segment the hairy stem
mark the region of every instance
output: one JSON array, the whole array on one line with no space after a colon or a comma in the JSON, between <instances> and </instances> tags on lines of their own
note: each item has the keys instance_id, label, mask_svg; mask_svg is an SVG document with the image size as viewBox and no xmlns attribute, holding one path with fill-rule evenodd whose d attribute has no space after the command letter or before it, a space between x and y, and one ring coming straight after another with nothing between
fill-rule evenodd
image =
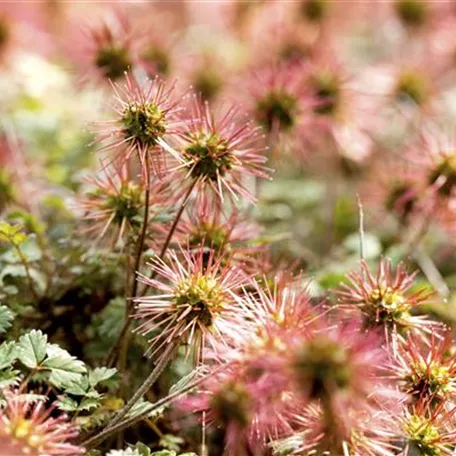
<instances>
[{"instance_id":1,"label":"hairy stem","mask_svg":"<svg viewBox=\"0 0 456 456\"><path fill-rule=\"evenodd\" d=\"M162 355L159 361L156 365L152 371L143 383L136 391L129 401L127 403L118 413L108 427L111 428L122 420L132 408L149 390L154 384L160 376L168 364L172 354L177 345L176 343L170 343L167 347L165 351Z\"/></svg>"}]
</instances>

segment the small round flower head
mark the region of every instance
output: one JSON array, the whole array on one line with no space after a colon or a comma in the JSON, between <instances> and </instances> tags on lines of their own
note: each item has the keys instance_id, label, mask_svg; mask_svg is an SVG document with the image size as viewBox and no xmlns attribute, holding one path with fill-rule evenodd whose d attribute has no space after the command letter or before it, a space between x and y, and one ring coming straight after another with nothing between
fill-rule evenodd
<instances>
[{"instance_id":1,"label":"small round flower head","mask_svg":"<svg viewBox=\"0 0 456 456\"><path fill-rule=\"evenodd\" d=\"M208 378L199 392L193 396L183 401L183 408L194 411L207 411L208 424L222 428L225 433L225 447L230 455L244 455L253 454L259 456L263 454L267 443L271 438L276 438L285 430L292 431L284 417L286 408L290 397L284 389L283 375L275 370L277 353L273 347L260 349L246 346L246 350L240 353L217 374Z\"/></svg>"},{"instance_id":2,"label":"small round flower head","mask_svg":"<svg viewBox=\"0 0 456 456\"><path fill-rule=\"evenodd\" d=\"M319 52L314 55L308 70L303 76L303 81L308 88L309 95L313 101L311 106L312 114L301 136L307 149L314 152L319 151L315 158L323 158L323 168L327 171L329 162L338 163L334 160L328 161L327 156L328 150L332 155L340 156L355 162L360 162L370 155L373 149L373 142L370 135L370 131L376 118L375 112L376 106L371 97L365 96L362 91L360 78L352 77L336 56L332 43L328 41L324 46L318 48Z\"/></svg>"},{"instance_id":3,"label":"small round flower head","mask_svg":"<svg viewBox=\"0 0 456 456\"><path fill-rule=\"evenodd\" d=\"M443 404L434 407L428 402L422 402L413 406L398 419L401 432L401 437L405 443L404 450L399 456L406 456L412 454L417 454L427 456L436 456L453 455L456 442L456 431L454 430L455 414L456 408L446 409Z\"/></svg>"},{"instance_id":4,"label":"small round flower head","mask_svg":"<svg viewBox=\"0 0 456 456\"><path fill-rule=\"evenodd\" d=\"M394 0L393 5L394 11L397 17L405 27L419 28L425 25L430 20L430 9L431 7L426 0Z\"/></svg>"},{"instance_id":5,"label":"small round flower head","mask_svg":"<svg viewBox=\"0 0 456 456\"><path fill-rule=\"evenodd\" d=\"M307 89L302 83L302 75L307 69L302 63L279 66L270 66L256 72L253 76L249 86L251 101L251 106L250 110L257 124L262 127L273 143L279 145L283 144L295 151L300 151L299 136L307 121L312 108L313 101L309 95Z\"/></svg>"},{"instance_id":6,"label":"small round flower head","mask_svg":"<svg viewBox=\"0 0 456 456\"><path fill-rule=\"evenodd\" d=\"M140 64L151 78L157 75L165 79L174 74L177 61L176 48L176 22L172 16L163 11L159 11L156 4L143 4L133 11L133 16L136 26L141 32L141 38L138 44L138 52L140 60ZM151 22L151 17L155 18Z\"/></svg>"},{"instance_id":7,"label":"small round flower head","mask_svg":"<svg viewBox=\"0 0 456 456\"><path fill-rule=\"evenodd\" d=\"M126 72L132 71L138 62L136 46L136 41L133 35L133 29L127 16L117 10L105 16L103 21L89 27L85 32L85 42L82 46L80 59L83 66L82 70L86 72L84 78L89 81L94 79L101 83L106 84L110 81L117 81L123 79Z\"/></svg>"},{"instance_id":8,"label":"small round flower head","mask_svg":"<svg viewBox=\"0 0 456 456\"><path fill-rule=\"evenodd\" d=\"M259 227L247 221L238 209L234 208L229 216L225 217L223 213L207 198L199 198L193 206L188 206L186 213L176 229L176 239L180 245L187 245L191 249L199 249L203 247L208 255L212 249L217 256L226 256L229 261L234 262L242 268L248 267L253 268L261 248L252 244L259 235Z\"/></svg>"},{"instance_id":9,"label":"small round flower head","mask_svg":"<svg viewBox=\"0 0 456 456\"><path fill-rule=\"evenodd\" d=\"M348 412L342 427L333 425L327 422L324 411L320 405L312 404L301 410L293 411L294 432L291 436L274 443L276 449L292 447L294 451L290 454L350 456L395 456L399 448L391 442L395 436L391 425L393 413L400 409L396 406L384 411L379 409L365 410L352 410Z\"/></svg>"},{"instance_id":10,"label":"small round flower head","mask_svg":"<svg viewBox=\"0 0 456 456\"><path fill-rule=\"evenodd\" d=\"M456 191L456 143L453 138L449 139L443 138L442 139L428 140L428 152L433 163L430 167L428 178L428 185L434 187L438 196L445 198L452 197Z\"/></svg>"},{"instance_id":11,"label":"small round flower head","mask_svg":"<svg viewBox=\"0 0 456 456\"><path fill-rule=\"evenodd\" d=\"M451 338L449 336L438 340L434 335L431 339L429 344L424 344L420 338L410 337L399 345L397 356L392 368L394 375L398 380L403 391L411 396L413 401L423 401L436 404L455 397L456 389L456 354L451 352Z\"/></svg>"},{"instance_id":12,"label":"small round flower head","mask_svg":"<svg viewBox=\"0 0 456 456\"><path fill-rule=\"evenodd\" d=\"M373 162L372 167L366 175L360 193L363 204L372 212L373 220L384 223L386 217L390 216L402 226L410 226L420 214L422 191L422 186L417 177L417 167L415 164L405 160L393 159L384 159L382 152L384 152L379 150L381 157Z\"/></svg>"},{"instance_id":13,"label":"small round flower head","mask_svg":"<svg viewBox=\"0 0 456 456\"><path fill-rule=\"evenodd\" d=\"M6 403L0 411L0 454L5 456L20 455L42 456L46 455L55 456L74 456L84 454L86 450L70 443L78 434L77 428L67 420L65 415L54 417L54 406L46 407L44 400L11 390L7 390L4 394Z\"/></svg>"},{"instance_id":14,"label":"small round flower head","mask_svg":"<svg viewBox=\"0 0 456 456\"><path fill-rule=\"evenodd\" d=\"M454 222L453 210L456 193L456 143L454 135L448 135L438 130L434 130L431 125L421 136L419 140L406 152L407 159L419 165L417 176L418 181L423 189L423 204L428 206L425 212L431 218L435 221L437 226L442 226L450 232L454 231Z\"/></svg>"},{"instance_id":15,"label":"small round flower head","mask_svg":"<svg viewBox=\"0 0 456 456\"><path fill-rule=\"evenodd\" d=\"M90 187L77 206L84 211L84 219L90 224L84 233L91 234L96 234L98 240L109 239L110 246L115 246L121 240L125 240L125 236L133 231L138 231L142 223L145 203L145 189L142 184L129 179L125 167L119 168L104 168L101 174L87 180ZM150 210L156 214L163 205L166 198L164 185L160 184L151 185L149 202Z\"/></svg>"},{"instance_id":16,"label":"small round flower head","mask_svg":"<svg viewBox=\"0 0 456 456\"><path fill-rule=\"evenodd\" d=\"M396 336L400 336L409 330L421 332L428 332L433 323L424 316L413 315L412 311L424 303L428 302L433 293L426 290L410 291L417 273L408 274L403 264L398 264L395 271L389 259L381 259L376 276L371 273L367 264L363 261L361 265L361 272L350 272L347 276L350 284L342 284L337 293L338 303L344 307L353 308L358 308L362 313L365 326L369 328L376 327L384 327L386 339L396 342Z\"/></svg>"},{"instance_id":17,"label":"small round flower head","mask_svg":"<svg viewBox=\"0 0 456 456\"><path fill-rule=\"evenodd\" d=\"M149 172L146 165L146 154L152 167L160 169L163 156L160 144L168 135L175 133L176 129L180 122L177 118L177 114L180 110L173 96L174 85L168 86L157 77L152 80L146 79L140 82L131 75L127 73L124 85L116 83L113 86L116 97L116 109L117 119L100 123L106 127L100 131L100 135L97 141L103 144L101 150L113 150L116 154L116 158L122 163L129 160L133 154L139 158L144 174Z\"/></svg>"},{"instance_id":18,"label":"small round flower head","mask_svg":"<svg viewBox=\"0 0 456 456\"><path fill-rule=\"evenodd\" d=\"M375 332L365 333L357 320L330 322L321 318L312 323L309 331L293 341L293 345L288 350L287 361L293 380L295 390L306 402L321 401L326 417L336 420L334 425L338 424L343 425L345 413L351 409L366 410L380 400L392 394L387 387L389 382L379 380L382 369L386 364L386 354L381 348L381 340Z\"/></svg>"},{"instance_id":19,"label":"small round flower head","mask_svg":"<svg viewBox=\"0 0 456 456\"><path fill-rule=\"evenodd\" d=\"M207 257L202 249L194 255L182 250L182 261L175 252L169 254L166 260L153 259L150 265L159 278L152 279L140 274L139 280L147 286L162 293L135 299L137 309L135 317L142 320L137 331L146 336L152 333L151 344L148 353L153 357L167 344L185 344L188 351L193 350L196 365L201 360L203 351L207 344L214 347L216 341L227 342L242 330L242 312L236 301L235 296L247 279L239 269L221 263L221 259L211 254Z\"/></svg>"},{"instance_id":20,"label":"small round flower head","mask_svg":"<svg viewBox=\"0 0 456 456\"><path fill-rule=\"evenodd\" d=\"M253 201L253 196L245 187L245 176L253 176L264 178L268 178L267 169L263 166L267 158L262 154L263 149L259 144L260 138L258 131L235 107L214 114L211 110L208 103L194 97L186 127L177 133L178 138L177 145L173 154L180 163L179 168L185 171L185 178L187 185L196 186L199 195L206 195L205 191L214 196L217 201L222 202L226 192L230 200L236 200L238 195Z\"/></svg>"},{"instance_id":21,"label":"small round flower head","mask_svg":"<svg viewBox=\"0 0 456 456\"><path fill-rule=\"evenodd\" d=\"M263 433L262 424L255 420L255 404L259 392L254 390L251 385L247 384L242 377L242 372L236 368L228 368L227 372L209 379L197 394L182 401L181 407L192 412L206 412L207 425L223 429L225 436L225 450L232 456L246 456L250 454L257 456L262 454L265 437Z\"/></svg>"}]
</instances>

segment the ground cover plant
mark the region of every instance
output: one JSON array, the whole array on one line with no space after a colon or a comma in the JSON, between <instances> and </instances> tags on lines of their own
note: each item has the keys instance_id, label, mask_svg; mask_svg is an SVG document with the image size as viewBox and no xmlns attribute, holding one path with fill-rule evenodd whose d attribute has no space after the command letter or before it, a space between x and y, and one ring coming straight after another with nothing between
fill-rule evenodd
<instances>
[{"instance_id":1,"label":"ground cover plant","mask_svg":"<svg viewBox=\"0 0 456 456\"><path fill-rule=\"evenodd\" d=\"M269 0L94 2L0 2L0 456L312 456L440 456L456 454L456 261L454 236L456 229L456 2L449 0Z\"/></svg>"}]
</instances>

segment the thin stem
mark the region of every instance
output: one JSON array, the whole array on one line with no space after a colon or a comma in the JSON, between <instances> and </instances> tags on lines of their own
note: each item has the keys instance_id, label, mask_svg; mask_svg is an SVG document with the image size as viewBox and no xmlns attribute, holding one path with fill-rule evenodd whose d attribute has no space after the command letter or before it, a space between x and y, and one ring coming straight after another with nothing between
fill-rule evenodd
<instances>
[{"instance_id":1,"label":"thin stem","mask_svg":"<svg viewBox=\"0 0 456 456\"><path fill-rule=\"evenodd\" d=\"M177 346L177 343L170 343L161 357L159 361L144 382L138 389L124 407L118 413L108 427L109 428L113 427L123 419L132 408L149 390L152 387L168 364L172 353Z\"/></svg>"},{"instance_id":2,"label":"thin stem","mask_svg":"<svg viewBox=\"0 0 456 456\"><path fill-rule=\"evenodd\" d=\"M133 306L133 298L135 298L137 293L138 284L138 280L133 280L130 296L131 296L131 300L127 300L126 316L124 325L116 342L108 354L107 360L106 364L110 367L114 365L117 357L117 353L119 349L126 351L129 340L127 336L131 321L129 317ZM145 199L144 218L142 228L138 242L137 249L133 271L138 271L140 267L143 250L147 231L149 215L150 191L149 156L147 153L145 158L146 174L146 182Z\"/></svg>"},{"instance_id":3,"label":"thin stem","mask_svg":"<svg viewBox=\"0 0 456 456\"><path fill-rule=\"evenodd\" d=\"M194 180L189 187L178 211L159 255L159 259L163 259L165 255L173 236L191 194L198 180ZM118 350L126 336L131 324L131 319L127 317L116 342L113 346L108 354L106 365L111 368L115 362ZM138 284L138 280L134 280L134 288L131 290L135 292L131 294L131 307L133 304L133 300L136 296ZM137 266L135 263L135 271L138 271L139 262ZM129 306L130 312L132 308ZM153 271L151 276L153 278Z\"/></svg>"},{"instance_id":4,"label":"thin stem","mask_svg":"<svg viewBox=\"0 0 456 456\"><path fill-rule=\"evenodd\" d=\"M162 260L169 246L171 240L185 208L192 192L197 182L197 179L194 179L189 188L177 213L175 219L166 239L159 256Z\"/></svg>"},{"instance_id":5,"label":"thin stem","mask_svg":"<svg viewBox=\"0 0 456 456\"><path fill-rule=\"evenodd\" d=\"M23 254L19 246L13 243L13 246L17 252L20 259L24 267L27 278L29 284L29 288L32 294L36 301L40 301L40 297L36 290L34 286L32 277L31 276L29 266L26 258Z\"/></svg>"},{"instance_id":6,"label":"thin stem","mask_svg":"<svg viewBox=\"0 0 456 456\"><path fill-rule=\"evenodd\" d=\"M198 386L206 380L207 376L205 375L179 390L170 394L166 397L161 399L139 414L128 418L114 425L109 426L96 435L85 440L82 444L82 446L88 449L97 445L113 434L121 431L141 421L149 416L150 414L164 406L171 404L174 400ZM214 370L210 375L218 371L222 366Z\"/></svg>"}]
</instances>

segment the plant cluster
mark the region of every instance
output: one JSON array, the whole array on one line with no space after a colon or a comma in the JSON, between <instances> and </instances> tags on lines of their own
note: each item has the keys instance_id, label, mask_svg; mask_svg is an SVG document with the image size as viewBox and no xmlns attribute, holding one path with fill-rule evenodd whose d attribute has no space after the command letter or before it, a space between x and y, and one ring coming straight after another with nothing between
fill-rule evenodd
<instances>
[{"instance_id":1,"label":"plant cluster","mask_svg":"<svg viewBox=\"0 0 456 456\"><path fill-rule=\"evenodd\" d=\"M108 3L48 2L0 4L0 374L0 456L324 456L443 456L456 454L456 245L456 140L452 131L456 116L456 4L450 0L386 0L382 2L322 0L236 0L205 2L179 0L171 2Z\"/></svg>"}]
</instances>

